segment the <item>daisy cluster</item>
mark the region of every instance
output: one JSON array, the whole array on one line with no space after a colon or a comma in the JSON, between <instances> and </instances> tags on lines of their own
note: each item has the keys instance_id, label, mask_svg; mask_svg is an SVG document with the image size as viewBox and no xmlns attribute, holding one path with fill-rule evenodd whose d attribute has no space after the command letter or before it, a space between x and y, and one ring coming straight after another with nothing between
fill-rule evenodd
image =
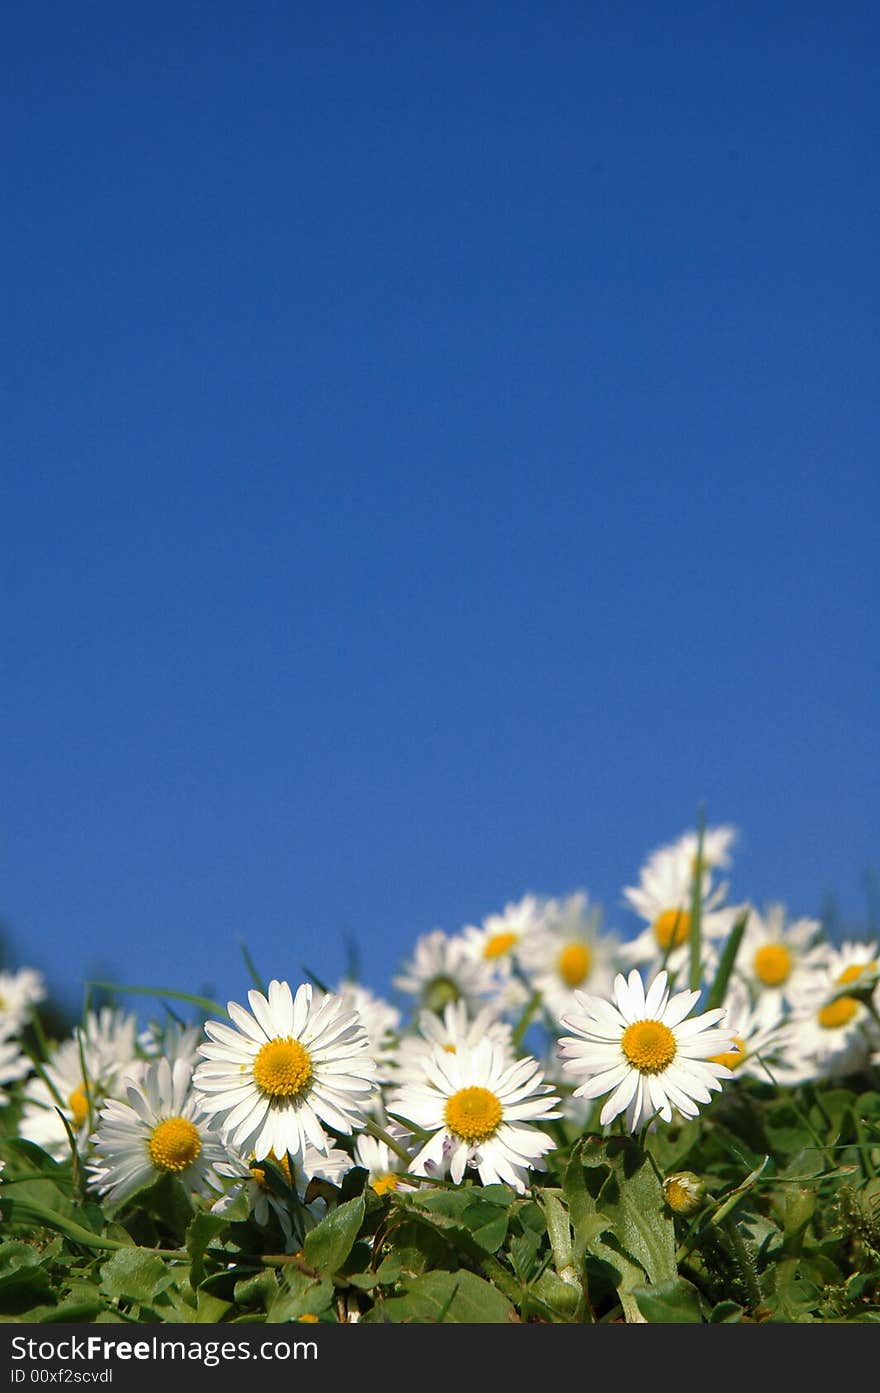
<instances>
[{"instance_id":1,"label":"daisy cluster","mask_svg":"<svg viewBox=\"0 0 880 1393\"><path fill-rule=\"evenodd\" d=\"M437 928L419 937L392 982L398 1005L349 980L329 991L279 978L227 1005L226 1018L188 1026L173 1020L139 1031L135 1016L109 1006L93 1012L37 1065L22 1045L23 1033L46 989L37 973L0 974L0 1090L0 1103L16 1108L18 1133L62 1161L74 1143L93 1191L115 1205L170 1174L221 1214L243 1197L257 1226L277 1222L290 1252L320 1217L350 1169L361 1167L377 1194L474 1177L524 1193L552 1156L588 1126L638 1131L698 1114L723 1088L780 1087L854 1074L880 1064L878 946L871 942L830 943L815 919L790 919L783 905L732 904L727 893L735 830L724 826L689 832L652 852L622 899L641 924L626 940L604 926L601 912L582 890L561 899L528 895L453 935Z\"/></svg>"}]
</instances>

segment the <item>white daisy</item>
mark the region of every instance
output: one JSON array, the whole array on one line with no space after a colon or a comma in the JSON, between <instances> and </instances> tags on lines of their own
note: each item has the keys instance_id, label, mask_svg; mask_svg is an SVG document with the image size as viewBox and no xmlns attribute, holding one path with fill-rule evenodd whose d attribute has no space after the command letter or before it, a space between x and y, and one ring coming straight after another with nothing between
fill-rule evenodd
<instances>
[{"instance_id":1,"label":"white daisy","mask_svg":"<svg viewBox=\"0 0 880 1393\"><path fill-rule=\"evenodd\" d=\"M633 969L627 980L619 973L614 982L614 1003L578 992L578 1009L566 1015L562 1023L576 1034L559 1039L564 1070L585 1080L574 1091L576 1096L595 1099L610 1092L599 1119L604 1127L625 1111L628 1131L637 1132L657 1114L665 1121L671 1121L673 1108L687 1118L698 1115L699 1105L709 1103L711 1091L721 1091L720 1079L733 1077L730 1068L711 1061L715 1055L732 1047L731 1033L716 1027L726 1014L721 1007L686 1020L699 998L699 991L681 991L669 998L667 973L661 970L646 992L640 974Z\"/></svg>"},{"instance_id":2,"label":"white daisy","mask_svg":"<svg viewBox=\"0 0 880 1393\"><path fill-rule=\"evenodd\" d=\"M687 834L677 842L654 852L642 868L638 885L623 888L624 897L640 917L647 921L646 927L631 940L621 945L620 956L626 963L643 966L650 975L665 967L673 978L688 966L690 955L691 913L695 872L696 840ZM711 828L705 839L700 904L701 964L704 978L711 978L717 965L720 942L728 935L739 912L736 907L723 907L727 884L712 884L712 867L706 860L705 847L713 845Z\"/></svg>"},{"instance_id":3,"label":"white daisy","mask_svg":"<svg viewBox=\"0 0 880 1393\"><path fill-rule=\"evenodd\" d=\"M344 979L337 987L336 993L349 1007L358 1013L367 1037L369 1050L376 1062L378 1079L385 1083L394 1076L397 1035L401 1014L397 1008L361 984Z\"/></svg>"},{"instance_id":4,"label":"white daisy","mask_svg":"<svg viewBox=\"0 0 880 1393\"><path fill-rule=\"evenodd\" d=\"M17 1033L28 1023L32 1006L46 998L45 980L37 970L30 968L23 968L13 972L0 972L0 1039Z\"/></svg>"},{"instance_id":5,"label":"white daisy","mask_svg":"<svg viewBox=\"0 0 880 1393\"><path fill-rule=\"evenodd\" d=\"M512 1025L498 1018L496 1004L487 1004L471 1017L463 1000L447 1003L441 1014L430 1011L420 1011L417 1024L417 1032L403 1035L398 1046L398 1082L425 1082L425 1065L431 1061L435 1046L455 1055L460 1048L471 1049L485 1039L489 1040L512 1059Z\"/></svg>"},{"instance_id":6,"label":"white daisy","mask_svg":"<svg viewBox=\"0 0 880 1393\"><path fill-rule=\"evenodd\" d=\"M216 1168L225 1156L225 1148L191 1088L191 1073L182 1059L172 1067L163 1058L149 1066L138 1083L129 1079L126 1090L128 1102L111 1099L102 1108L93 1141L94 1159L88 1168L91 1185L113 1203L123 1200L136 1190L168 1174L178 1177L190 1193L203 1194L222 1188Z\"/></svg>"},{"instance_id":7,"label":"white daisy","mask_svg":"<svg viewBox=\"0 0 880 1393\"><path fill-rule=\"evenodd\" d=\"M17 1040L0 1040L0 1104L4 1104L9 1101L9 1096L5 1090L5 1085L19 1081L28 1076L32 1068L31 1060L22 1050Z\"/></svg>"},{"instance_id":8,"label":"white daisy","mask_svg":"<svg viewBox=\"0 0 880 1393\"><path fill-rule=\"evenodd\" d=\"M447 1003L463 1000L472 1014L494 991L493 967L489 961L474 955L470 946L463 937L450 937L442 929L435 929L417 939L413 956L394 979L393 986L414 998L417 1007L440 1012Z\"/></svg>"},{"instance_id":9,"label":"white daisy","mask_svg":"<svg viewBox=\"0 0 880 1393\"><path fill-rule=\"evenodd\" d=\"M534 894L526 894L519 902L509 902L501 913L492 913L484 918L480 927L469 925L462 930L463 936L474 955L492 964L503 962L516 955L529 934L541 924L543 911L541 904Z\"/></svg>"},{"instance_id":10,"label":"white daisy","mask_svg":"<svg viewBox=\"0 0 880 1393\"><path fill-rule=\"evenodd\" d=\"M358 1138L355 1149L355 1163L368 1172L368 1183L375 1193L381 1196L394 1191L410 1191L416 1188L413 1184L402 1179L400 1174L410 1172L410 1164L389 1147L384 1141L367 1133L361 1133ZM392 1121L385 1124L385 1129L404 1149L412 1140L411 1133Z\"/></svg>"},{"instance_id":11,"label":"white daisy","mask_svg":"<svg viewBox=\"0 0 880 1393\"><path fill-rule=\"evenodd\" d=\"M540 1064L530 1056L513 1061L497 1046L487 1039L472 1049L462 1049L453 1054L435 1046L424 1083L411 1083L402 1088L388 1108L432 1135L413 1158L411 1172L418 1175L435 1175L448 1172L457 1185L468 1167L475 1168L483 1184L502 1182L522 1193L527 1189L530 1168L542 1169L542 1157L556 1145L552 1137L534 1126L536 1121L557 1119L559 1098L552 1094L552 1086L544 1083Z\"/></svg>"},{"instance_id":12,"label":"white daisy","mask_svg":"<svg viewBox=\"0 0 880 1393\"><path fill-rule=\"evenodd\" d=\"M750 1077L764 1083L772 1082L776 1077L776 1069L783 1067L785 1040L782 1027L784 1019L782 1004L776 995L760 997L754 1005L745 987L732 985L724 1002L727 1013L724 1026L732 1034L732 1048L711 1057L713 1062L724 1065L731 1070L735 1078Z\"/></svg>"},{"instance_id":13,"label":"white daisy","mask_svg":"<svg viewBox=\"0 0 880 1393\"><path fill-rule=\"evenodd\" d=\"M765 997L789 1005L795 1002L813 974L823 971L828 961L827 946L816 941L821 931L819 920L803 918L788 924L785 906L777 903L766 906L762 914L750 906L746 926L738 952L734 969L736 978L746 983L754 1000Z\"/></svg>"},{"instance_id":14,"label":"white daisy","mask_svg":"<svg viewBox=\"0 0 880 1393\"><path fill-rule=\"evenodd\" d=\"M20 1136L38 1145L57 1160L66 1160L70 1153L70 1144L62 1113L82 1150L88 1150L90 1131L106 1098L123 1095L123 1077L141 1068L135 1046L136 1018L107 1006L98 1012L88 1012L84 1028L77 1027L70 1038L62 1042L43 1066L43 1075L30 1078L22 1092L23 1109L18 1128Z\"/></svg>"},{"instance_id":15,"label":"white daisy","mask_svg":"<svg viewBox=\"0 0 880 1393\"><path fill-rule=\"evenodd\" d=\"M786 1066L778 1081L789 1084L822 1078L839 1078L856 1073L865 1067L878 1043L878 1028L872 1013L858 994L849 995L844 989L849 986L856 992L871 989L877 965L877 945L849 942L829 951L827 972L813 974L793 1006L791 1017L785 1028Z\"/></svg>"},{"instance_id":16,"label":"white daisy","mask_svg":"<svg viewBox=\"0 0 880 1393\"><path fill-rule=\"evenodd\" d=\"M314 1003L311 984L301 984L294 998L287 982L272 980L267 997L253 989L247 994L252 1014L233 1001L226 1008L236 1029L219 1022L206 1022L207 1043L199 1047L204 1060L195 1070L194 1083L208 1112L219 1115L224 1132L238 1150L253 1151L258 1162L273 1151L279 1156L288 1151L294 1159L303 1157L309 1144L326 1156L332 1147L322 1124L344 1135L361 1123L375 1089L376 1065L370 1054L367 1037L357 1013L335 994L326 994Z\"/></svg>"},{"instance_id":17,"label":"white daisy","mask_svg":"<svg viewBox=\"0 0 880 1393\"><path fill-rule=\"evenodd\" d=\"M184 1025L170 1017L164 1024L153 1020L139 1038L139 1044L145 1055L145 1066L150 1060L160 1057L166 1058L172 1066L179 1060L184 1060L191 1072L199 1061L198 1047L202 1039L202 1025Z\"/></svg>"},{"instance_id":18,"label":"white daisy","mask_svg":"<svg viewBox=\"0 0 880 1393\"><path fill-rule=\"evenodd\" d=\"M581 990L602 996L610 991L620 947L613 935L599 933L600 913L597 907L588 913L586 892L578 892L560 900L551 899L545 903L542 923L523 941L519 951L520 963L533 988L541 993L543 1003L554 1020L559 1021L564 1012L575 1007L574 991Z\"/></svg>"},{"instance_id":19,"label":"white daisy","mask_svg":"<svg viewBox=\"0 0 880 1393\"><path fill-rule=\"evenodd\" d=\"M228 1151L216 1165L217 1172L234 1183L211 1207L212 1212L224 1214L242 1192L246 1194L250 1211L257 1226L264 1227L269 1223L270 1213L277 1217L285 1238L285 1251L291 1251L301 1244L305 1231L319 1221L327 1211L326 1199L309 1195L315 1181L326 1181L336 1187L354 1164L347 1152L334 1148L324 1155L308 1145L303 1157L292 1160L287 1153L278 1158L273 1151L266 1157L280 1169L287 1182L289 1195L275 1190L267 1176L265 1164L260 1166L254 1158ZM294 1225L294 1217L300 1209L307 1223Z\"/></svg>"}]
</instances>

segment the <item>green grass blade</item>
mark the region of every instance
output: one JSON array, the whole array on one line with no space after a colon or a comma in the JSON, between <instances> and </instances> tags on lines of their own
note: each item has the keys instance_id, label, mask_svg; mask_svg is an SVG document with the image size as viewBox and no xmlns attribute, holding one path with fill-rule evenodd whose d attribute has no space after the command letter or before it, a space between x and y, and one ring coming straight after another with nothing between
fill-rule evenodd
<instances>
[{"instance_id":1,"label":"green grass blade","mask_svg":"<svg viewBox=\"0 0 880 1393\"><path fill-rule=\"evenodd\" d=\"M722 1006L727 988L749 917L749 913L747 909L734 923L726 941L716 974L705 1005L705 1011Z\"/></svg>"},{"instance_id":2,"label":"green grass blade","mask_svg":"<svg viewBox=\"0 0 880 1393\"><path fill-rule=\"evenodd\" d=\"M87 985L122 994L134 994L168 998L184 1001L209 1014L219 1014L224 1017L227 1015L225 1006L209 998L161 987L129 985L100 981L92 981Z\"/></svg>"}]
</instances>

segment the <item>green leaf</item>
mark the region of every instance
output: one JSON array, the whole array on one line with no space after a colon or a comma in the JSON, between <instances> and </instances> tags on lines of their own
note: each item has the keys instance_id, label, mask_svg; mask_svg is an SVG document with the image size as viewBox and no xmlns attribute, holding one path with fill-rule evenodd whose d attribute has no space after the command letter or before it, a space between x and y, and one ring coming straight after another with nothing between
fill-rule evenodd
<instances>
[{"instance_id":1,"label":"green leaf","mask_svg":"<svg viewBox=\"0 0 880 1393\"><path fill-rule=\"evenodd\" d=\"M277 1293L267 1311L266 1323L280 1323L297 1320L304 1315L321 1315L330 1309L335 1288L329 1278L319 1280L292 1269L285 1272Z\"/></svg>"},{"instance_id":2,"label":"green leaf","mask_svg":"<svg viewBox=\"0 0 880 1393\"><path fill-rule=\"evenodd\" d=\"M699 1294L696 1288L688 1281L680 1277L673 1281L635 1289L633 1293L641 1313L649 1323L702 1323L703 1319Z\"/></svg>"},{"instance_id":3,"label":"green leaf","mask_svg":"<svg viewBox=\"0 0 880 1393\"><path fill-rule=\"evenodd\" d=\"M210 1244L228 1225L228 1216L202 1211L194 1216L186 1231L186 1248L192 1264L190 1280L194 1289L200 1286L205 1277L205 1255Z\"/></svg>"},{"instance_id":4,"label":"green leaf","mask_svg":"<svg viewBox=\"0 0 880 1393\"><path fill-rule=\"evenodd\" d=\"M145 1249L127 1248L116 1253L100 1267L100 1290L109 1298L152 1304L158 1294L175 1280L175 1274L158 1255Z\"/></svg>"},{"instance_id":5,"label":"green leaf","mask_svg":"<svg viewBox=\"0 0 880 1393\"><path fill-rule=\"evenodd\" d=\"M511 1304L493 1285L469 1271L463 1269L456 1272L433 1271L411 1280L404 1295L381 1301L361 1319L367 1322L378 1323L384 1322L508 1324L517 1320L516 1312Z\"/></svg>"},{"instance_id":6,"label":"green leaf","mask_svg":"<svg viewBox=\"0 0 880 1393\"><path fill-rule=\"evenodd\" d=\"M345 1202L329 1212L325 1218L306 1235L303 1249L305 1262L323 1275L337 1272L342 1266L354 1245L364 1218L365 1206L364 1196L360 1196L355 1199Z\"/></svg>"}]
</instances>

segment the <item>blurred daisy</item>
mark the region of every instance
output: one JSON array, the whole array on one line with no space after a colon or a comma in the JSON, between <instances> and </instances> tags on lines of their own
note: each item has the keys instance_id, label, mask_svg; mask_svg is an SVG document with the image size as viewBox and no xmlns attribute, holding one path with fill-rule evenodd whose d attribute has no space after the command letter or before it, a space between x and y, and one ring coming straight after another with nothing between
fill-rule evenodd
<instances>
[{"instance_id":1,"label":"blurred daisy","mask_svg":"<svg viewBox=\"0 0 880 1393\"><path fill-rule=\"evenodd\" d=\"M191 1089L190 1071L182 1060L172 1068L164 1058L150 1065L139 1082L128 1081L126 1102L111 1098L102 1109L93 1141L94 1159L88 1168L91 1184L114 1204L166 1174L177 1176L190 1192L203 1195L222 1186L216 1167L225 1157L225 1149Z\"/></svg>"},{"instance_id":2,"label":"blurred daisy","mask_svg":"<svg viewBox=\"0 0 880 1393\"><path fill-rule=\"evenodd\" d=\"M614 981L614 1003L578 992L578 1009L565 1015L562 1024L576 1033L558 1041L565 1071L584 1080L574 1091L576 1097L595 1098L611 1093L600 1114L600 1125L607 1125L625 1111L628 1131L637 1132L656 1115L671 1122L673 1109L686 1117L697 1116L700 1104L709 1103L712 1091L720 1091L722 1079L733 1077L731 1068L713 1061L713 1057L732 1048L731 1034L716 1026L725 1016L723 1007L686 1019L698 1000L700 991L681 991L670 998L665 970L660 972L646 991L638 971L632 970L627 981L620 973Z\"/></svg>"},{"instance_id":3,"label":"blurred daisy","mask_svg":"<svg viewBox=\"0 0 880 1393\"><path fill-rule=\"evenodd\" d=\"M461 937L449 937L442 929L435 929L417 939L413 956L394 980L394 987L414 998L417 1007L440 1013L449 1002L463 1001L473 1014L495 988L491 961L473 954L472 947Z\"/></svg>"},{"instance_id":4,"label":"blurred daisy","mask_svg":"<svg viewBox=\"0 0 880 1393\"><path fill-rule=\"evenodd\" d=\"M194 1070L199 1058L198 1047L202 1039L202 1025L185 1025L170 1017L165 1023L151 1021L147 1028L139 1037L139 1045L145 1056L144 1067L151 1060L160 1057L166 1058L172 1066L179 1060L184 1061L190 1070Z\"/></svg>"},{"instance_id":5,"label":"blurred daisy","mask_svg":"<svg viewBox=\"0 0 880 1393\"><path fill-rule=\"evenodd\" d=\"M34 969L23 968L13 972L0 972L0 1038L5 1038L20 1031L28 1023L32 1006L46 998L46 987L42 975Z\"/></svg>"},{"instance_id":6,"label":"blurred daisy","mask_svg":"<svg viewBox=\"0 0 880 1393\"><path fill-rule=\"evenodd\" d=\"M4 1104L9 1101L9 1096L5 1090L6 1085L20 1081L31 1072L32 1065L28 1056L24 1054L17 1040L0 1040L0 1104Z\"/></svg>"},{"instance_id":7,"label":"blurred daisy","mask_svg":"<svg viewBox=\"0 0 880 1393\"><path fill-rule=\"evenodd\" d=\"M519 951L520 963L533 989L541 993L543 1005L557 1022L564 1012L575 1007L574 991L583 990L600 996L610 992L620 946L612 935L599 933L600 911L587 912L587 893L579 892L561 900L552 899L546 902L542 922L523 942Z\"/></svg>"},{"instance_id":8,"label":"blurred daisy","mask_svg":"<svg viewBox=\"0 0 880 1393\"><path fill-rule=\"evenodd\" d=\"M764 1083L773 1082L776 1078L775 1069L782 1067L785 1039L782 1028L784 1019L782 1004L776 996L764 996L753 1004L746 989L741 986L731 988L724 1003L726 1011L725 1028L731 1032L732 1044L730 1049L713 1056L711 1062L723 1065L730 1069L735 1078L750 1077Z\"/></svg>"},{"instance_id":9,"label":"blurred daisy","mask_svg":"<svg viewBox=\"0 0 880 1393\"><path fill-rule=\"evenodd\" d=\"M124 1095L123 1078L141 1067L136 1050L136 1018L106 1006L98 1012L88 1012L84 1027L76 1027L72 1036L60 1044L43 1066L43 1076L35 1076L28 1081L22 1093L23 1108L18 1127L19 1135L39 1146L57 1160L67 1159L71 1153L65 1118L80 1148L87 1149L91 1132L99 1110L108 1097Z\"/></svg>"},{"instance_id":10,"label":"blurred daisy","mask_svg":"<svg viewBox=\"0 0 880 1393\"><path fill-rule=\"evenodd\" d=\"M408 1081L425 1082L426 1071L436 1047L454 1055L461 1049L472 1049L483 1040L489 1040L512 1059L512 1025L498 1018L496 1005L490 1004L483 1007L473 1016L469 1015L466 1003L460 1000L448 1003L441 1014L423 1010L419 1015L417 1025L418 1033L408 1033L401 1038L398 1048L398 1079L401 1084Z\"/></svg>"},{"instance_id":11,"label":"blurred daisy","mask_svg":"<svg viewBox=\"0 0 880 1393\"><path fill-rule=\"evenodd\" d=\"M326 1156L332 1147L323 1125L345 1135L361 1123L375 1089L376 1066L370 1054L367 1037L357 1013L336 994L326 994L314 1002L311 984L301 984L294 998L287 982L272 980L267 997L253 989L248 994L251 1014L232 1001L227 1008L235 1029L221 1022L206 1022L207 1043L199 1046L203 1059L193 1077L205 1110L220 1117L222 1130L238 1150L253 1151L258 1162L273 1151L279 1156L288 1151L294 1160L303 1157L309 1145Z\"/></svg>"},{"instance_id":12,"label":"blurred daisy","mask_svg":"<svg viewBox=\"0 0 880 1393\"><path fill-rule=\"evenodd\" d=\"M787 1069L779 1081L792 1084L819 1078L838 1078L858 1072L866 1066L880 1041L876 1019L863 998L876 991L877 944L848 941L827 951L826 971L812 974L795 1003L785 1033L787 1052Z\"/></svg>"},{"instance_id":13,"label":"blurred daisy","mask_svg":"<svg viewBox=\"0 0 880 1393\"><path fill-rule=\"evenodd\" d=\"M474 955L493 965L508 961L517 954L528 937L542 922L542 908L536 896L527 893L520 901L508 903L502 912L488 915L482 922L481 927L467 925L463 931L463 937Z\"/></svg>"},{"instance_id":14,"label":"blurred daisy","mask_svg":"<svg viewBox=\"0 0 880 1393\"><path fill-rule=\"evenodd\" d=\"M368 1172L368 1183L375 1193L381 1196L394 1191L412 1191L415 1186L401 1178L401 1173L409 1173L410 1163L395 1152L383 1141L367 1133L361 1133L358 1138L355 1149L355 1163ZM411 1134L393 1121L385 1124L385 1130L403 1146L412 1141Z\"/></svg>"},{"instance_id":15,"label":"blurred daisy","mask_svg":"<svg viewBox=\"0 0 880 1393\"><path fill-rule=\"evenodd\" d=\"M787 925L785 907L779 903L765 907L763 914L750 907L746 926L736 959L735 977L747 985L754 999L766 998L791 1005L809 984L811 975L825 970L828 960L828 950L824 945L815 943L822 929L818 920L803 918Z\"/></svg>"},{"instance_id":16,"label":"blurred daisy","mask_svg":"<svg viewBox=\"0 0 880 1393\"><path fill-rule=\"evenodd\" d=\"M804 994L783 1029L784 1061L773 1070L775 1081L788 1086L824 1078L841 1078L858 1072L866 1066L876 1040L872 1019L865 1005L854 996L840 995L833 984L826 991L816 990Z\"/></svg>"},{"instance_id":17,"label":"blurred daisy","mask_svg":"<svg viewBox=\"0 0 880 1393\"><path fill-rule=\"evenodd\" d=\"M267 1227L272 1213L277 1218L285 1238L285 1251L291 1251L301 1244L306 1230L321 1220L327 1209L326 1198L322 1196L307 1197L315 1181L324 1181L337 1187L353 1164L351 1155L335 1147L324 1155L308 1145L303 1157L292 1160L286 1152L280 1158L272 1151L261 1166L254 1158L228 1151L216 1165L217 1174L234 1183L211 1207L213 1213L224 1214L242 1192L247 1196L249 1210L258 1227ZM273 1163L287 1182L287 1196L282 1187L275 1189L267 1174L266 1160ZM295 1225L294 1218L299 1212L308 1222Z\"/></svg>"},{"instance_id":18,"label":"blurred daisy","mask_svg":"<svg viewBox=\"0 0 880 1393\"><path fill-rule=\"evenodd\" d=\"M620 957L627 963L644 966L649 974L665 967L673 977L689 964L692 920L691 911L696 865L696 839L687 834L677 842L654 852L642 868L638 885L624 888L623 893L628 903L647 924L643 931L620 948ZM712 884L712 865L707 859L710 849L719 858L726 841L717 834L729 834L732 829L708 829L704 841L703 869L701 878L700 925L702 969L705 976L712 976L717 963L719 943L728 935L739 912L735 907L722 907L727 888L725 884Z\"/></svg>"},{"instance_id":19,"label":"blurred daisy","mask_svg":"<svg viewBox=\"0 0 880 1393\"><path fill-rule=\"evenodd\" d=\"M468 1167L475 1168L483 1184L498 1182L509 1184L521 1194L527 1188L530 1168L543 1168L542 1157L556 1145L553 1138L532 1124L560 1117L551 1085L544 1083L542 1069L535 1059L527 1057L511 1062L505 1052L488 1040L471 1049L462 1049L453 1054L435 1046L423 1083L411 1083L402 1088L389 1108L431 1135L412 1160L412 1174L433 1175L449 1173L457 1185Z\"/></svg>"},{"instance_id":20,"label":"blurred daisy","mask_svg":"<svg viewBox=\"0 0 880 1393\"><path fill-rule=\"evenodd\" d=\"M345 1004L358 1013L367 1038L369 1050L377 1065L377 1077L382 1082L387 1082L394 1076L396 1055L397 1035L401 1014L397 1008L367 988L357 983L346 980L337 985L336 994Z\"/></svg>"}]
</instances>

